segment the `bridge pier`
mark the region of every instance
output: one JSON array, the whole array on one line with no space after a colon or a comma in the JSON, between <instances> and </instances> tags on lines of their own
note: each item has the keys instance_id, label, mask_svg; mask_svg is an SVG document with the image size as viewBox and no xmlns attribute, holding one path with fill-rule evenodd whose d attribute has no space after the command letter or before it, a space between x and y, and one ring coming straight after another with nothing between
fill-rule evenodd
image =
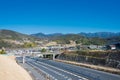
<instances>
[{"instance_id":1,"label":"bridge pier","mask_svg":"<svg viewBox=\"0 0 120 80\"><path fill-rule=\"evenodd\" d=\"M53 54L53 60L55 60L55 54Z\"/></svg>"}]
</instances>

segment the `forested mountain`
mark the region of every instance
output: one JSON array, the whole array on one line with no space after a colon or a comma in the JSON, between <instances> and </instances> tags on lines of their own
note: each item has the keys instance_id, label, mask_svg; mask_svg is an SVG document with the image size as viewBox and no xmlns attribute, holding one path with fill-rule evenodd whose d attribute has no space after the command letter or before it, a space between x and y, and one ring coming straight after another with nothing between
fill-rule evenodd
<instances>
[{"instance_id":1,"label":"forested mountain","mask_svg":"<svg viewBox=\"0 0 120 80\"><path fill-rule=\"evenodd\" d=\"M120 33L105 32L98 32L94 33L85 33L71 34L63 34L59 33L58 35L58 33L52 34L47 34L47 35L42 33L38 34L40 33L31 35L34 36L41 38L48 38L46 39L57 41L59 43L70 43L69 39L70 40L72 40L76 42L77 43L81 43L87 45L91 44L104 45L108 43L115 42L116 42L120 41Z\"/></svg>"},{"instance_id":2,"label":"forested mountain","mask_svg":"<svg viewBox=\"0 0 120 80\"><path fill-rule=\"evenodd\" d=\"M0 48L4 47L7 48L13 48L22 47L22 45L20 44L24 43L25 40L28 41L26 40L30 41L34 41L40 39L40 38L35 37L28 35L16 32L17 31L5 30L0 30Z\"/></svg>"},{"instance_id":3,"label":"forested mountain","mask_svg":"<svg viewBox=\"0 0 120 80\"><path fill-rule=\"evenodd\" d=\"M21 40L26 39L26 38L30 40L37 39L37 38L32 36L20 33L15 31L9 30L0 30L0 39L8 39L17 40Z\"/></svg>"}]
</instances>

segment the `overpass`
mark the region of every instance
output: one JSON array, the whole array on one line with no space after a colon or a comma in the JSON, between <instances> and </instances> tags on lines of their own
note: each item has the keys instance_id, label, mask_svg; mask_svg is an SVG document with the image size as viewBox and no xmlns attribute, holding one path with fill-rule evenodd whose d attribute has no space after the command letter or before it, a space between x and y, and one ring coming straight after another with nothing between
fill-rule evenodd
<instances>
[{"instance_id":1,"label":"overpass","mask_svg":"<svg viewBox=\"0 0 120 80\"><path fill-rule=\"evenodd\" d=\"M10 54L17 56L25 56L23 57L27 56L38 57L44 57L48 55L51 55L53 60L55 59L55 56L60 54L62 53L58 50L59 51L51 51L53 52L49 51L45 52L41 52L41 50L37 48L30 48L26 49L18 49L12 50L8 50L7 53Z\"/></svg>"}]
</instances>

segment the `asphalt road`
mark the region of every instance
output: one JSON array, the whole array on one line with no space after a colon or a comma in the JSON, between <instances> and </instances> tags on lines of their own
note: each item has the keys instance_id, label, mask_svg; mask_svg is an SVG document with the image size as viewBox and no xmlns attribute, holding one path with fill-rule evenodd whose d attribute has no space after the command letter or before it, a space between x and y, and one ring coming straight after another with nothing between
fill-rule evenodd
<instances>
[{"instance_id":1,"label":"asphalt road","mask_svg":"<svg viewBox=\"0 0 120 80\"><path fill-rule=\"evenodd\" d=\"M33 66L43 71L49 75L51 77L52 77L53 80L120 80L120 75L117 75L105 72L99 71L92 69L81 67L73 65L60 62L57 62L52 60L48 60L40 58L33 58L27 57L26 59L26 63L29 65ZM23 59L18 59L21 60Z\"/></svg>"}]
</instances>

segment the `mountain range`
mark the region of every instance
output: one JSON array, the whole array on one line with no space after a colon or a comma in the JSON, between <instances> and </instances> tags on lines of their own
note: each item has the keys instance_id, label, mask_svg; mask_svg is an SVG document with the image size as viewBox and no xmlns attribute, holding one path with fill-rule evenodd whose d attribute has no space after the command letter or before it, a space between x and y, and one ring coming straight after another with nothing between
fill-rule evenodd
<instances>
[{"instance_id":1,"label":"mountain range","mask_svg":"<svg viewBox=\"0 0 120 80\"><path fill-rule=\"evenodd\" d=\"M74 36L80 36L81 38L81 36L89 38L93 38L98 37L99 38L103 38L108 39L106 38L120 37L120 32L115 33L111 32L102 32L90 33L86 33L82 32L77 34L72 33L70 34L66 34L58 33L50 34L38 33L29 35L25 34L10 30L7 30L3 29L5 30L0 30L0 39L11 39L20 40L25 38L32 39L48 39L64 36L68 35L71 36L69 35Z\"/></svg>"},{"instance_id":2,"label":"mountain range","mask_svg":"<svg viewBox=\"0 0 120 80\"><path fill-rule=\"evenodd\" d=\"M120 41L120 32L116 33L110 32L104 32L88 33L83 33L83 32L76 34L70 33L72 34L64 34L60 33L48 34L41 33L33 34L29 35L25 34L10 30L0 30L0 42L2 43L6 41L4 40L19 40L17 41L21 40L21 41L25 39L35 42L33 41L38 40L44 40L44 39L56 41L62 43L69 43L70 39L71 40L84 43L86 44L90 43L88 44L96 43L94 44L101 43L112 42L116 42Z\"/></svg>"},{"instance_id":3,"label":"mountain range","mask_svg":"<svg viewBox=\"0 0 120 80\"><path fill-rule=\"evenodd\" d=\"M56 41L56 42L61 44L62 42L62 44L67 43L69 44L70 42L70 40L72 40L76 42L77 40L77 43L83 43L85 45L93 44L102 45L108 44L114 42L120 42L120 32L116 33L110 32L102 32L90 33L86 33L80 32L82 33L74 34L67 34L57 33L51 34L47 34L39 33L30 35L33 36L41 38L46 39L47 39L51 40Z\"/></svg>"},{"instance_id":4,"label":"mountain range","mask_svg":"<svg viewBox=\"0 0 120 80\"><path fill-rule=\"evenodd\" d=\"M110 32L102 32L90 33L86 33L82 32L75 35L78 35L90 38L98 37L99 38L107 38L116 37L120 37L120 32L116 33ZM60 36L69 35L67 34L57 33L51 34L37 33L35 34L31 34L31 36L33 36L41 38L45 38L56 37Z\"/></svg>"}]
</instances>

